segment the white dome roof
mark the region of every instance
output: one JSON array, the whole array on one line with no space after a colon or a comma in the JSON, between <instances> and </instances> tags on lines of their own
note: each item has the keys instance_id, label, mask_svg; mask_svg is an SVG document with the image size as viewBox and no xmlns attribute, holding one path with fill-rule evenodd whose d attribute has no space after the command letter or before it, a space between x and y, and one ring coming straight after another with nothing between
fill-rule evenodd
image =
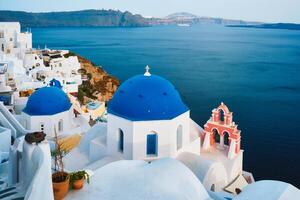
<instances>
[{"instance_id":1,"label":"white dome roof","mask_svg":"<svg viewBox=\"0 0 300 200\"><path fill-rule=\"evenodd\" d=\"M245 200L254 199L273 200L293 200L300 196L300 190L290 184L284 182L278 181L266 180L262 180L264 181L258 181L254 183L250 184L246 187L243 190L234 200Z\"/></svg>"},{"instance_id":2,"label":"white dome roof","mask_svg":"<svg viewBox=\"0 0 300 200\"><path fill-rule=\"evenodd\" d=\"M170 158L164 158L150 163L140 160L124 160L115 162L107 165L95 171L95 173L91 178L91 184L83 188L83 190L76 192L76 196L81 195L81 199L93 199L95 198L91 198L93 194L97 195L95 199L128 200L153 199L158 200L164 200L168 199L177 200L187 199L192 200L207 200L211 199L201 183L190 170L178 161Z\"/></svg>"}]
</instances>

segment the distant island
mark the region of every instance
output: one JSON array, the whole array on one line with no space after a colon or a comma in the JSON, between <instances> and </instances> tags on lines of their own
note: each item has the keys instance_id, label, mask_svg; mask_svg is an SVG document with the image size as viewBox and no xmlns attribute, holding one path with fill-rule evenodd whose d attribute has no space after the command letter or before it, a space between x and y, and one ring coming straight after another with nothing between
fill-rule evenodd
<instances>
[{"instance_id":1,"label":"distant island","mask_svg":"<svg viewBox=\"0 0 300 200\"><path fill-rule=\"evenodd\" d=\"M250 28L255 28L272 29L281 29L296 30L300 30L300 24L286 23L276 23L272 24L266 24L250 25L227 25L227 27L233 27Z\"/></svg>"},{"instance_id":2,"label":"distant island","mask_svg":"<svg viewBox=\"0 0 300 200\"><path fill-rule=\"evenodd\" d=\"M19 11L0 11L0 22L7 22L16 21L20 22L22 27L44 27L55 26L59 27L72 26L104 26L133 27L148 26L149 24L145 18L140 15L134 15L128 11L124 12L113 10L84 10L80 11L58 12L35 13Z\"/></svg>"},{"instance_id":3,"label":"distant island","mask_svg":"<svg viewBox=\"0 0 300 200\"><path fill-rule=\"evenodd\" d=\"M162 25L179 25L181 24L189 26L195 24L216 24L231 27L258 28L288 29L293 30L300 30L300 24L290 24L286 23L272 24L267 24L260 22L252 22L240 20L198 16L187 12L180 12L168 15L168 16L160 18L153 17L147 18L137 14L133 14L127 11L123 12L118 10L105 10L86 10L62 12L51 12L35 13L19 11L0 11L0 22L6 22L19 21L23 28L34 27L66 27L70 26L85 27L140 27Z\"/></svg>"},{"instance_id":4,"label":"distant island","mask_svg":"<svg viewBox=\"0 0 300 200\"><path fill-rule=\"evenodd\" d=\"M263 24L260 22L252 22L240 20L228 19L220 18L208 17L198 16L190 13L184 12L177 12L179 13L174 13L167 16L163 18L155 18L152 22L152 24L157 25L155 24L162 25L181 24L191 24L189 25L196 24L209 24L228 25L252 25Z\"/></svg>"},{"instance_id":5,"label":"distant island","mask_svg":"<svg viewBox=\"0 0 300 200\"><path fill-rule=\"evenodd\" d=\"M248 22L240 20L234 20L218 18L205 17L201 17L185 12L175 13L162 18L146 18L141 15L131 13L127 11L123 12L116 10L105 10L85 10L79 11L57 12L49 12L37 13L18 11L0 11L0 22L6 22L19 21L23 27L52 27L81 26L86 27L90 26L95 27L139 27L161 25L173 25L182 23L191 24L210 24L233 25L249 25L260 24L256 22Z\"/></svg>"}]
</instances>

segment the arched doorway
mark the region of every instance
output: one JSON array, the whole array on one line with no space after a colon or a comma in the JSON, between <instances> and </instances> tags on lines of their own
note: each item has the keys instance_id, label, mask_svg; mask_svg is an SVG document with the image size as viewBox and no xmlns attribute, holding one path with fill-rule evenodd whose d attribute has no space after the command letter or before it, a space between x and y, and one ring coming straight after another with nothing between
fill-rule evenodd
<instances>
[{"instance_id":1,"label":"arched doorway","mask_svg":"<svg viewBox=\"0 0 300 200\"><path fill-rule=\"evenodd\" d=\"M183 145L183 129L182 125L179 125L177 129L177 150L181 149Z\"/></svg>"},{"instance_id":2,"label":"arched doorway","mask_svg":"<svg viewBox=\"0 0 300 200\"><path fill-rule=\"evenodd\" d=\"M228 132L224 132L223 136L224 138L224 145L227 145L228 147L229 143L229 133Z\"/></svg>"},{"instance_id":3,"label":"arched doorway","mask_svg":"<svg viewBox=\"0 0 300 200\"><path fill-rule=\"evenodd\" d=\"M148 134L147 135L147 146L146 148L147 152L147 156L157 156L157 134L155 133L150 133Z\"/></svg>"},{"instance_id":4,"label":"arched doorway","mask_svg":"<svg viewBox=\"0 0 300 200\"><path fill-rule=\"evenodd\" d=\"M224 122L224 112L221 108L219 111L220 121L223 122Z\"/></svg>"},{"instance_id":5,"label":"arched doorway","mask_svg":"<svg viewBox=\"0 0 300 200\"><path fill-rule=\"evenodd\" d=\"M217 130L218 129L213 129L213 134L215 143L220 143L220 136Z\"/></svg>"},{"instance_id":6,"label":"arched doorway","mask_svg":"<svg viewBox=\"0 0 300 200\"><path fill-rule=\"evenodd\" d=\"M118 137L119 139L118 142L119 140L118 147L119 152L123 153L124 149L124 132L120 129L118 129Z\"/></svg>"}]
</instances>

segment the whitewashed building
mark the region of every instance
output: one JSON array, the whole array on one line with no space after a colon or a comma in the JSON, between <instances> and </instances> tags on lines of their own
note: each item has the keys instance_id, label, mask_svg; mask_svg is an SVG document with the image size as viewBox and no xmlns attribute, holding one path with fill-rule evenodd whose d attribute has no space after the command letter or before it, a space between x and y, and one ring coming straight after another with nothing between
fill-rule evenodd
<instances>
[{"instance_id":1,"label":"whitewashed building","mask_svg":"<svg viewBox=\"0 0 300 200\"><path fill-rule=\"evenodd\" d=\"M29 98L25 108L22 113L22 121L25 126L29 130L36 131L40 131L46 133L48 137L54 137L55 135L54 129L56 130L58 135L61 135L74 129L74 123L73 119L75 118L71 103L67 95L58 87L53 86L51 87L44 87L39 89L32 94Z\"/></svg>"},{"instance_id":2,"label":"whitewashed building","mask_svg":"<svg viewBox=\"0 0 300 200\"><path fill-rule=\"evenodd\" d=\"M23 58L26 50L32 48L32 34L29 32L21 32L21 27L19 22L0 22L0 52L8 54L12 54L19 58Z\"/></svg>"}]
</instances>

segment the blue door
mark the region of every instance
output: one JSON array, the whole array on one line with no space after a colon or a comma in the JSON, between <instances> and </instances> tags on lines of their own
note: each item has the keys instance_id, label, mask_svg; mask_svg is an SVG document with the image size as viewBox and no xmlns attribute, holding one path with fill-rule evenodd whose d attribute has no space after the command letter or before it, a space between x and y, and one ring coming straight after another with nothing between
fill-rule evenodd
<instances>
[{"instance_id":1,"label":"blue door","mask_svg":"<svg viewBox=\"0 0 300 200\"><path fill-rule=\"evenodd\" d=\"M157 134L150 134L148 135L147 136L147 155L157 155Z\"/></svg>"}]
</instances>

